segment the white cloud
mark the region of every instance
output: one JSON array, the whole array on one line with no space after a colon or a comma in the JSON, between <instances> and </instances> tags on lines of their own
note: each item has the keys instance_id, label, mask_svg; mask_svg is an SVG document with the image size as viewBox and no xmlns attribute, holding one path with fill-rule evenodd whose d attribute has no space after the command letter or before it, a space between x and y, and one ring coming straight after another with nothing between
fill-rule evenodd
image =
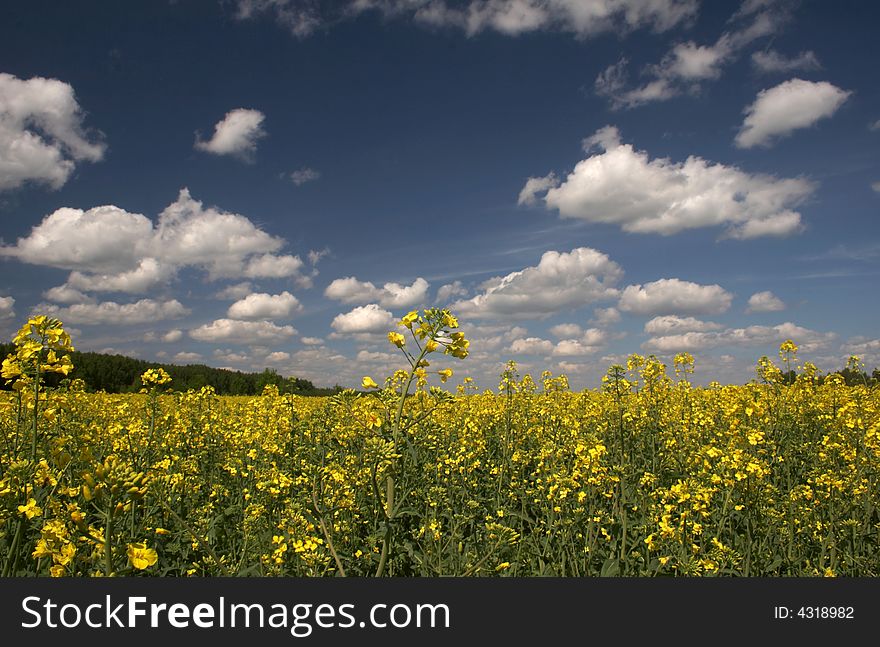
<instances>
[{"instance_id":1,"label":"white cloud","mask_svg":"<svg viewBox=\"0 0 880 647\"><path fill-rule=\"evenodd\" d=\"M173 360L177 362L190 363L202 360L203 359L201 354L194 352L190 352L182 351L177 353L173 356Z\"/></svg>"},{"instance_id":2,"label":"white cloud","mask_svg":"<svg viewBox=\"0 0 880 647\"><path fill-rule=\"evenodd\" d=\"M356 360L360 362L375 363L379 363L386 364L399 362L401 358L399 355L391 353L360 350L356 356Z\"/></svg>"},{"instance_id":3,"label":"white cloud","mask_svg":"<svg viewBox=\"0 0 880 647\"><path fill-rule=\"evenodd\" d=\"M280 294L254 293L234 303L228 308L227 316L232 319L273 319L286 318L302 310L302 306L295 296L286 291Z\"/></svg>"},{"instance_id":4,"label":"white cloud","mask_svg":"<svg viewBox=\"0 0 880 647\"><path fill-rule=\"evenodd\" d=\"M315 346L323 344L323 339L315 337L304 336L300 340L302 344Z\"/></svg>"},{"instance_id":5,"label":"white cloud","mask_svg":"<svg viewBox=\"0 0 880 647\"><path fill-rule=\"evenodd\" d=\"M253 291L253 285L249 282L243 282L230 285L215 293L215 298L225 300L238 300L244 298Z\"/></svg>"},{"instance_id":6,"label":"white cloud","mask_svg":"<svg viewBox=\"0 0 880 647\"><path fill-rule=\"evenodd\" d=\"M671 279L662 279L642 285L629 285L622 291L618 307L622 311L639 315L664 315L715 314L725 312L730 306L733 296L717 284L704 285L673 278Z\"/></svg>"},{"instance_id":7,"label":"white cloud","mask_svg":"<svg viewBox=\"0 0 880 647\"><path fill-rule=\"evenodd\" d=\"M321 177L321 173L311 168L304 167L295 171L294 171L289 174L290 179L296 186L300 186L309 182L316 181Z\"/></svg>"},{"instance_id":8,"label":"white cloud","mask_svg":"<svg viewBox=\"0 0 880 647\"><path fill-rule=\"evenodd\" d=\"M810 127L822 119L832 116L851 94L827 82L813 82L795 78L759 92L755 101L744 110L746 117L740 130L735 139L735 144L741 148L751 148L757 146L770 146L776 139L790 135L795 130Z\"/></svg>"},{"instance_id":9,"label":"white cloud","mask_svg":"<svg viewBox=\"0 0 880 647\"><path fill-rule=\"evenodd\" d=\"M748 174L735 167L712 163L693 155L678 164L666 158L650 159L647 153L620 142L617 129L607 125L585 141L585 146L597 148L601 151L579 162L560 185L547 191L544 201L548 208L558 210L562 217L616 225L628 232L668 235L694 228L726 225L725 235L734 238L751 238L761 235L788 235L801 230L800 215L792 209L814 192L814 185L805 179L778 179L772 176Z\"/></svg>"},{"instance_id":10,"label":"white cloud","mask_svg":"<svg viewBox=\"0 0 880 647\"><path fill-rule=\"evenodd\" d=\"M60 285L47 290L43 293L43 297L53 302L67 305L81 303L93 303L95 299L67 285Z\"/></svg>"},{"instance_id":11,"label":"white cloud","mask_svg":"<svg viewBox=\"0 0 880 647\"><path fill-rule=\"evenodd\" d=\"M685 92L697 95L703 82L720 78L724 67L735 61L742 49L758 39L776 33L790 18L791 8L788 2L750 2L746 0L728 22L735 27L726 31L711 45L699 44L692 41L676 43L663 57L659 63L644 66L640 74L648 79L640 86L628 87L627 59L623 58L611 65L598 75L594 83L596 93L607 98L613 109L632 108L652 102L668 100Z\"/></svg>"},{"instance_id":12,"label":"white cloud","mask_svg":"<svg viewBox=\"0 0 880 647\"><path fill-rule=\"evenodd\" d=\"M244 321L225 318L216 320L209 324L205 324L189 331L189 336L199 341L212 342L224 342L237 344L276 343L284 341L297 334L296 329L289 325L280 326L268 321Z\"/></svg>"},{"instance_id":13,"label":"white cloud","mask_svg":"<svg viewBox=\"0 0 880 647\"><path fill-rule=\"evenodd\" d=\"M579 325L572 323L563 323L554 326L549 329L549 332L557 338L574 338L583 333L583 331Z\"/></svg>"},{"instance_id":14,"label":"white cloud","mask_svg":"<svg viewBox=\"0 0 880 647\"><path fill-rule=\"evenodd\" d=\"M673 315L655 317L646 322L644 328L644 332L650 335L661 336L673 334L679 334L687 332L702 332L718 330L724 327L721 324L699 320L692 317L681 317Z\"/></svg>"},{"instance_id":15,"label":"white cloud","mask_svg":"<svg viewBox=\"0 0 880 647\"><path fill-rule=\"evenodd\" d=\"M465 2L438 0L348 0L338 3L306 3L295 0L237 0L238 17L244 20L261 14L269 14L298 37L306 37L322 26L353 18L367 11L377 11L388 17L405 17L427 26L459 29L469 36L490 30L509 36L538 31L557 31L573 33L579 37L586 37L605 32L625 33L644 26L660 32L689 21L696 15L698 4L696 0L582 0L469 0Z\"/></svg>"},{"instance_id":16,"label":"white cloud","mask_svg":"<svg viewBox=\"0 0 880 647\"><path fill-rule=\"evenodd\" d=\"M280 351L276 351L271 353L265 357L265 361L271 365L275 365L289 361L291 357L289 353Z\"/></svg>"},{"instance_id":17,"label":"white cloud","mask_svg":"<svg viewBox=\"0 0 880 647\"><path fill-rule=\"evenodd\" d=\"M64 307L47 304L41 304L35 307L34 311L53 316L67 323L92 325L103 324L135 324L179 318L191 312L175 299L163 301L158 301L151 299L142 299L136 302L123 304L111 301L96 303L79 303Z\"/></svg>"},{"instance_id":18,"label":"white cloud","mask_svg":"<svg viewBox=\"0 0 880 647\"><path fill-rule=\"evenodd\" d=\"M667 353L689 350L705 350L713 348L731 346L755 346L767 344L776 344L791 338L803 351L810 352L825 347L836 338L836 334L818 332L787 322L774 326L751 326L744 328L731 328L716 332L691 332L655 337L647 340L642 346L643 350Z\"/></svg>"},{"instance_id":19,"label":"white cloud","mask_svg":"<svg viewBox=\"0 0 880 647\"><path fill-rule=\"evenodd\" d=\"M503 277L494 277L483 284L483 292L468 300L461 300L452 305L451 310L464 318L488 319L493 318L543 318L564 310L572 309L597 301L617 296L617 291L614 287L623 274L622 268L605 254L593 249L581 247L567 253L554 251L545 252L537 266L532 266L509 274Z\"/></svg>"},{"instance_id":20,"label":"white cloud","mask_svg":"<svg viewBox=\"0 0 880 647\"><path fill-rule=\"evenodd\" d=\"M174 274L175 270L173 266L161 263L154 258L145 258L140 260L136 268L118 273L100 273L90 274L74 271L69 275L66 286L74 290L90 292L121 292L135 294L145 293L155 286L167 282Z\"/></svg>"},{"instance_id":21,"label":"white cloud","mask_svg":"<svg viewBox=\"0 0 880 647\"><path fill-rule=\"evenodd\" d=\"M386 283L383 287L379 302L382 306L394 308L406 308L423 304L426 298L429 284L425 279L419 277L409 286L402 285L397 283Z\"/></svg>"},{"instance_id":22,"label":"white cloud","mask_svg":"<svg viewBox=\"0 0 880 647\"><path fill-rule=\"evenodd\" d=\"M174 277L182 267L196 267L206 270L211 280L246 276L272 278L292 277L298 282L310 280L298 274L303 265L298 256L276 254L284 244L283 239L269 235L244 216L223 211L193 199L187 189L182 189L176 201L161 212L156 224L143 215L131 213L112 205L95 207L86 211L64 207L48 215L13 246L0 246L0 256L14 257L23 262L71 270L67 286L81 291L114 291L141 293Z\"/></svg>"},{"instance_id":23,"label":"white cloud","mask_svg":"<svg viewBox=\"0 0 880 647\"><path fill-rule=\"evenodd\" d=\"M299 256L285 255L263 254L263 255L252 257L245 266L243 274L250 278L284 278L298 275L303 263ZM298 277L302 280L307 280L307 277Z\"/></svg>"},{"instance_id":24,"label":"white cloud","mask_svg":"<svg viewBox=\"0 0 880 647\"><path fill-rule=\"evenodd\" d=\"M871 185L872 190L876 192L880 192L880 181L876 182L873 182Z\"/></svg>"},{"instance_id":25,"label":"white cloud","mask_svg":"<svg viewBox=\"0 0 880 647\"><path fill-rule=\"evenodd\" d=\"M607 341L609 335L606 331L595 328L592 328L585 331L576 338L568 339L564 339L558 342L553 350L553 356L580 356L592 354L601 349Z\"/></svg>"},{"instance_id":26,"label":"white cloud","mask_svg":"<svg viewBox=\"0 0 880 647\"><path fill-rule=\"evenodd\" d=\"M869 124L868 129L871 131L876 131L880 130L880 119Z\"/></svg>"},{"instance_id":27,"label":"white cloud","mask_svg":"<svg viewBox=\"0 0 880 647\"><path fill-rule=\"evenodd\" d=\"M446 305L455 297L463 297L467 295L468 291L463 285L461 281L457 280L452 283L443 285L438 289L436 298L438 305Z\"/></svg>"},{"instance_id":28,"label":"white cloud","mask_svg":"<svg viewBox=\"0 0 880 647\"><path fill-rule=\"evenodd\" d=\"M320 250L310 250L307 255L308 260L309 264L313 266L317 265L320 260L331 253L328 247Z\"/></svg>"},{"instance_id":29,"label":"white cloud","mask_svg":"<svg viewBox=\"0 0 880 647\"><path fill-rule=\"evenodd\" d=\"M183 332L178 329L172 329L161 336L161 341L168 343L174 343L181 340L183 337Z\"/></svg>"},{"instance_id":30,"label":"white cloud","mask_svg":"<svg viewBox=\"0 0 880 647\"><path fill-rule=\"evenodd\" d=\"M775 312L784 310L786 306L783 301L770 291L763 291L751 295L748 301L747 313L766 312Z\"/></svg>"},{"instance_id":31,"label":"white cloud","mask_svg":"<svg viewBox=\"0 0 880 647\"><path fill-rule=\"evenodd\" d=\"M195 145L196 149L218 155L233 155L247 161L252 160L256 151L257 141L266 134L262 127L265 116L258 110L240 108L230 111L215 126L213 135L209 141L203 141L197 133Z\"/></svg>"},{"instance_id":32,"label":"white cloud","mask_svg":"<svg viewBox=\"0 0 880 647\"><path fill-rule=\"evenodd\" d=\"M816 70L821 68L818 59L813 51L804 51L795 56L788 58L773 49L768 51L757 51L752 54L752 63L757 70L763 73L787 73L799 70Z\"/></svg>"},{"instance_id":33,"label":"white cloud","mask_svg":"<svg viewBox=\"0 0 880 647\"><path fill-rule=\"evenodd\" d=\"M550 354L553 350L554 346L551 341L534 337L515 339L510 346L509 351L513 353L528 355L541 355Z\"/></svg>"},{"instance_id":34,"label":"white cloud","mask_svg":"<svg viewBox=\"0 0 880 647\"><path fill-rule=\"evenodd\" d=\"M83 127L83 113L76 99L72 86L59 80L40 77L23 80L7 73L0 73L0 191L18 188L28 182L44 183L55 189L64 185L80 161L97 162L103 158L105 147L100 141L91 142Z\"/></svg>"},{"instance_id":35,"label":"white cloud","mask_svg":"<svg viewBox=\"0 0 880 647\"><path fill-rule=\"evenodd\" d=\"M560 183L553 172L544 177L532 177L528 178L518 197L518 205L534 205L537 201L537 194L545 191L556 186Z\"/></svg>"},{"instance_id":36,"label":"white cloud","mask_svg":"<svg viewBox=\"0 0 880 647\"><path fill-rule=\"evenodd\" d=\"M609 327L617 323L622 319L620 313L615 307L610 307L606 308L596 308L594 311L594 316L589 322L599 327Z\"/></svg>"},{"instance_id":37,"label":"white cloud","mask_svg":"<svg viewBox=\"0 0 880 647\"><path fill-rule=\"evenodd\" d=\"M333 280L326 288L324 294L328 298L349 304L377 301L381 306L393 308L405 308L423 304L426 298L429 284L426 280L420 277L415 280L412 285L407 286L396 283L387 283L380 289L370 282L363 282L352 276Z\"/></svg>"},{"instance_id":38,"label":"white cloud","mask_svg":"<svg viewBox=\"0 0 880 647\"><path fill-rule=\"evenodd\" d=\"M347 313L342 313L336 316L331 323L331 328L337 333L343 335L363 333L380 333L395 329L396 322L391 313L376 304L369 304L364 306L359 306Z\"/></svg>"},{"instance_id":39,"label":"white cloud","mask_svg":"<svg viewBox=\"0 0 880 647\"><path fill-rule=\"evenodd\" d=\"M16 300L12 297L0 297L0 319L6 319L15 317L14 304Z\"/></svg>"}]
</instances>

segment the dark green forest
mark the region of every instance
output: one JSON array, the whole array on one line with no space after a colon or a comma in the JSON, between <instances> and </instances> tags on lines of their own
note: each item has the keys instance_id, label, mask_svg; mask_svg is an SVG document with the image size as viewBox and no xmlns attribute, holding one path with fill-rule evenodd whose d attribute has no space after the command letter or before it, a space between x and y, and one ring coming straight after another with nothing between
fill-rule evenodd
<instances>
[{"instance_id":1,"label":"dark green forest","mask_svg":"<svg viewBox=\"0 0 880 647\"><path fill-rule=\"evenodd\" d=\"M285 377L269 367L260 373L250 373L210 367L202 364L178 365L150 362L125 356L76 351L70 354L74 369L66 378L58 374L46 375L48 386L58 386L63 379L82 379L88 391L104 391L110 393L122 393L137 392L142 387L140 376L149 368L163 368L172 378L170 388L179 392L211 385L220 395L259 395L267 385L275 385L282 394L287 393L312 396L331 395L342 390L339 386L328 388L318 388L309 380L293 377ZM0 359L15 351L13 344L0 344ZM0 389L8 390L9 386L0 379Z\"/></svg>"}]
</instances>

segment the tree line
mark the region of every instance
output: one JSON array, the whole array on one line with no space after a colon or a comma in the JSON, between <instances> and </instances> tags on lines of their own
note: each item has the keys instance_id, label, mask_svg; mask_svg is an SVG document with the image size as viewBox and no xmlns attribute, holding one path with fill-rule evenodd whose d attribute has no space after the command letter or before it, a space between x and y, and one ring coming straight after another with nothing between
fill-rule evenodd
<instances>
[{"instance_id":1,"label":"tree line","mask_svg":"<svg viewBox=\"0 0 880 647\"><path fill-rule=\"evenodd\" d=\"M139 391L142 386L140 376L149 368L163 368L172 378L169 388L178 391L197 390L205 386L211 386L220 395L259 395L267 385L275 385L282 394L288 393L311 396L331 395L342 390L341 386L326 388L317 387L308 379L281 376L276 370L268 368L261 372L245 372L211 367L203 364L180 365L152 362L120 355L76 351L70 354L74 368L68 376L50 374L45 377L48 386L58 386L62 380L81 379L89 391L104 391L110 393L129 393ZM15 351L13 344L0 344L0 359ZM5 380L0 380L0 389L9 390Z\"/></svg>"}]
</instances>

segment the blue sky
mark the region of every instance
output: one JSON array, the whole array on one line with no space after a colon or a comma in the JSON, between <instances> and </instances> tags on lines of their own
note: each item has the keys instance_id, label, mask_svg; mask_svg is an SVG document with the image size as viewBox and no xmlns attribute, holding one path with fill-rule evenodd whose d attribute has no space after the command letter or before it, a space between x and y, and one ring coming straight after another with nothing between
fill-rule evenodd
<instances>
[{"instance_id":1,"label":"blue sky","mask_svg":"<svg viewBox=\"0 0 880 647\"><path fill-rule=\"evenodd\" d=\"M743 382L751 378L755 361L791 337L820 369L835 370L855 353L871 368L880 364L876 283L880 270L880 89L876 84L878 10L870 3L775 2L711 3L694 0L349 0L330 2L283 0L196 1L65 6L35 2L5 6L0 38L0 330L6 338L32 312L52 313L73 329L77 348L248 370L270 367L323 384L356 385L367 373L377 380L401 364L384 336L410 308L451 305L472 342L470 358L453 366L456 380L471 374L481 387L494 387L504 362L516 358L523 371L566 373L574 387L595 386L607 367L634 352L669 359L680 350L695 354L699 381Z\"/></svg>"}]
</instances>

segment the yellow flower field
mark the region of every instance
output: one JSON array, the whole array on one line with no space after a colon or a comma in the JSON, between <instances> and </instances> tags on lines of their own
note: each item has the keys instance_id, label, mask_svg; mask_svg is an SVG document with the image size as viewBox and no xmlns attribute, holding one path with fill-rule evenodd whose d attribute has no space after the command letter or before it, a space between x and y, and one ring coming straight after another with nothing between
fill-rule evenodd
<instances>
[{"instance_id":1,"label":"yellow flower field","mask_svg":"<svg viewBox=\"0 0 880 647\"><path fill-rule=\"evenodd\" d=\"M168 375L159 369L145 372L141 395L88 394L77 380L49 390L41 382L45 372L68 373L72 344L59 321L36 316L15 338L17 353L3 362L3 376L14 388L0 393L0 565L4 576L194 575L199 576L599 576L880 576L880 390L846 384L834 374L821 380L813 365L798 366L795 344L784 343L778 364L762 357L750 385L695 387L688 382L694 359L682 353L669 368L654 359L632 355L627 365L610 368L601 389L572 392L564 376L520 376L511 362L497 387L482 392L465 379L453 394L427 384L431 372L450 386L455 383L453 363L468 356L468 342L447 310L408 314L388 341L402 350L403 369L383 382L365 375L362 394L350 390L328 399L281 395L271 386L259 397L219 397L209 387L185 393L169 392ZM789 366L799 372L792 384L782 378Z\"/></svg>"}]
</instances>

